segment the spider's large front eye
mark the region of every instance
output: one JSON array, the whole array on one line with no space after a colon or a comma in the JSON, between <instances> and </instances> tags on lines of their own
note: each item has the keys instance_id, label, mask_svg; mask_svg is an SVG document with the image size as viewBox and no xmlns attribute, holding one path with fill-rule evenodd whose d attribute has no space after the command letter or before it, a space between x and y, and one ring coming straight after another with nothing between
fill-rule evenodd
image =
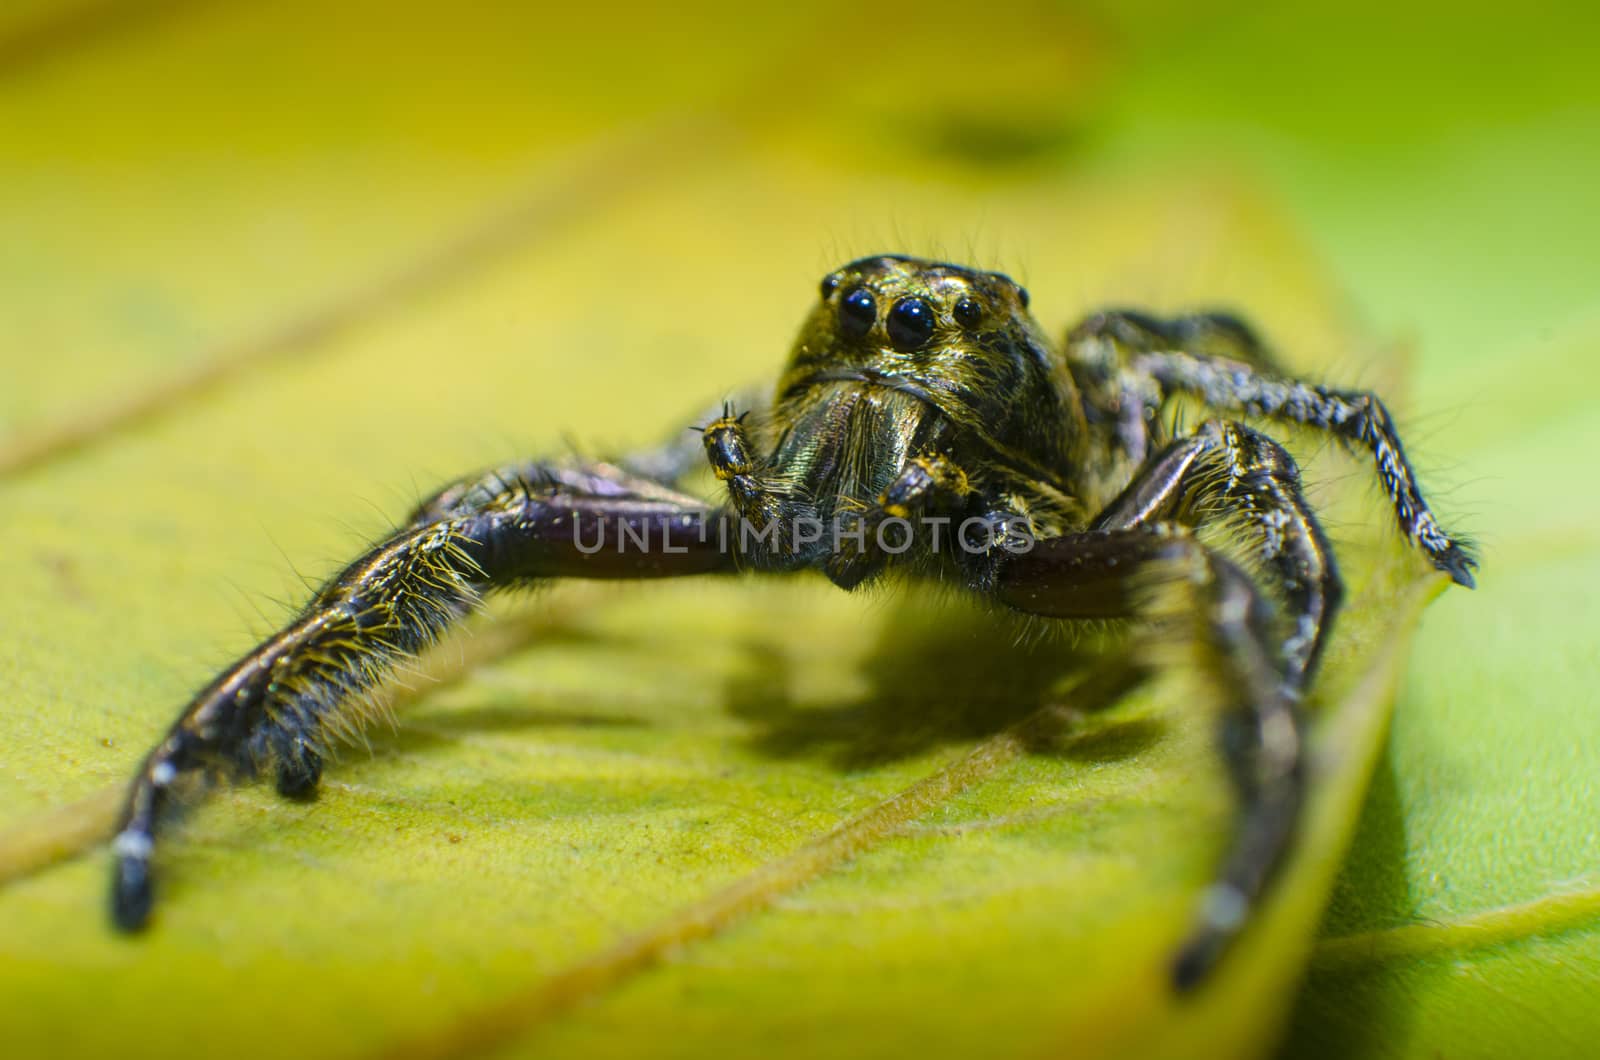
<instances>
[{"instance_id":1,"label":"spider's large front eye","mask_svg":"<svg viewBox=\"0 0 1600 1060\"><path fill-rule=\"evenodd\" d=\"M841 333L848 338L857 339L864 337L876 321L876 304L870 292L863 288L858 287L845 295L840 304L839 316Z\"/></svg>"},{"instance_id":2,"label":"spider's large front eye","mask_svg":"<svg viewBox=\"0 0 1600 1060\"><path fill-rule=\"evenodd\" d=\"M887 326L890 341L897 350L908 351L920 348L931 339L935 326L935 316L932 307L922 299L908 296L896 302L890 311Z\"/></svg>"}]
</instances>

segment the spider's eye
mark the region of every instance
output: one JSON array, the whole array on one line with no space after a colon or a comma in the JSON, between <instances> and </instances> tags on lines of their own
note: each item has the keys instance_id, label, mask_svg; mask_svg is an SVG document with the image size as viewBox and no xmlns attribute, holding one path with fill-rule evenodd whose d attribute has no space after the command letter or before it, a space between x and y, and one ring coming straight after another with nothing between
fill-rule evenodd
<instances>
[{"instance_id":1,"label":"spider's eye","mask_svg":"<svg viewBox=\"0 0 1600 1060\"><path fill-rule=\"evenodd\" d=\"M821 283L821 296L824 301L828 300L840 284L839 278L834 275L825 276Z\"/></svg>"},{"instance_id":2,"label":"spider's eye","mask_svg":"<svg viewBox=\"0 0 1600 1060\"><path fill-rule=\"evenodd\" d=\"M888 335L892 344L897 350L908 351L920 348L932 337L935 325L935 316L932 307L923 299L915 297L905 297L896 302L890 310L887 326Z\"/></svg>"},{"instance_id":3,"label":"spider's eye","mask_svg":"<svg viewBox=\"0 0 1600 1060\"><path fill-rule=\"evenodd\" d=\"M983 307L977 300L969 297L961 297L954 306L954 315L956 319L964 328L975 328L983 319Z\"/></svg>"},{"instance_id":4,"label":"spider's eye","mask_svg":"<svg viewBox=\"0 0 1600 1060\"><path fill-rule=\"evenodd\" d=\"M848 338L859 339L865 336L876 320L876 305L871 293L865 289L858 287L845 295L840 304L839 316L841 332Z\"/></svg>"},{"instance_id":5,"label":"spider's eye","mask_svg":"<svg viewBox=\"0 0 1600 1060\"><path fill-rule=\"evenodd\" d=\"M1028 309L1030 302L1030 295L1026 288L1019 285L1016 288L1017 296L1023 309Z\"/></svg>"}]
</instances>

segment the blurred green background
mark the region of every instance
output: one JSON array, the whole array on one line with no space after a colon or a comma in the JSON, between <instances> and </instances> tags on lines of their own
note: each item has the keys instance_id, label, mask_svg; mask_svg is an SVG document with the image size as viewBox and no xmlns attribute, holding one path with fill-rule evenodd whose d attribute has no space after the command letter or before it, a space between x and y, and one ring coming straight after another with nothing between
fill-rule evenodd
<instances>
[{"instance_id":1,"label":"blurred green background","mask_svg":"<svg viewBox=\"0 0 1600 1060\"><path fill-rule=\"evenodd\" d=\"M0 712L0 825L12 824L119 779L181 699L221 659L245 646L305 589L285 571L345 556L437 478L576 435L603 449L647 442L720 393L772 371L822 272L856 254L895 248L974 260L1019 274L1051 330L1105 302L1167 309L1220 300L1256 317L1293 363L1322 378L1384 384L1440 510L1483 542L1481 590L1447 594L1425 616L1352 852L1322 929L1328 939L1438 925L1391 950L1318 949L1280 1047L1285 1056L1586 1056L1600 1037L1596 697L1597 502L1586 460L1600 445L1599 92L1592 7L1526 4L1477 19L1459 5L974 4L621 7L12 0L0 10ZM24 918L97 898L101 864L81 862L0 892L0 935L48 1008L65 972L115 992L129 956L43 957ZM494 993L507 959L466 970L439 1004ZM196 826L223 849L194 863L224 874L252 837ZM799 773L772 805L801 817L816 792ZM208 937L189 956L226 964L249 940ZM562 664L577 696L597 666L580 651ZM268 1035L279 1018L267 997L244 1035ZM927 763L873 777L881 797ZM575 953L617 934L601 915ZM914 988L880 985L913 1008Z\"/></svg>"}]
</instances>

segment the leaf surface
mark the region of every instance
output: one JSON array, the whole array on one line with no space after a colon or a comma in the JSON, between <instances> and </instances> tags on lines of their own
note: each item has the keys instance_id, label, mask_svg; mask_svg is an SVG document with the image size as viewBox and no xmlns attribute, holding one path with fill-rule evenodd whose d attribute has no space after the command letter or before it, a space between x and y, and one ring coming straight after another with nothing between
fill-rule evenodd
<instances>
[{"instance_id":1,"label":"leaf surface","mask_svg":"<svg viewBox=\"0 0 1600 1060\"><path fill-rule=\"evenodd\" d=\"M1303 371L1395 389L1403 359L1364 339L1318 261L1259 184L1191 144L1157 167L1138 164L1139 120L1106 108L1107 85L1145 74L1100 18L1015 18L979 43L930 18L879 47L828 19L635 16L628 33L596 34L583 12L430 20L381 5L182 5L134 32L54 36L50 53L0 73L0 207L10 236L0 248L0 625L0 873L0 991L8 1053L166 1055L174 1040L225 1043L230 1055L443 1055L496 1047L519 1053L1191 1056L1264 1053L1277 1040L1380 747L1417 613L1437 587L1392 539L1356 465L1304 446L1353 591L1317 697L1318 792L1297 858L1259 928L1205 993L1179 1004L1162 973L1224 840L1229 802L1207 719L1166 683L1090 714L1072 696L1086 646L1033 640L960 603L896 590L849 597L817 584L750 581L555 591L512 602L435 656L390 729L331 768L320 800L300 806L250 787L200 805L165 843L156 929L132 941L104 925L105 854L89 850L119 784L195 686L283 620L307 591L442 477L577 438L597 452L654 442L719 397L774 370L822 272L850 256L889 248L977 260L1020 273L1053 332L1102 303L1243 308ZM1405 690L1408 704L1372 806L1405 797L1388 826L1369 809L1328 930L1357 933L1549 896L1548 875L1489 887L1494 855L1468 824L1450 831L1451 792L1494 790L1504 731L1456 646L1482 636L1484 598L1515 659L1560 635L1521 620L1564 591L1579 607L1590 512L1574 497L1523 543L1531 573L1437 607ZM1594 438L1576 390L1529 436L1541 397L1486 367L1473 384L1504 394L1505 422L1481 446L1438 446L1512 482L1533 511L1553 494L1522 471ZM1317 1040L1346 998L1398 1012L1382 974L1351 967L1326 945L1294 1029ZM1410 874L1445 847L1473 883L1409 907L1381 904L1397 858ZM954 86L898 95L876 87L959 61L995 72L984 104ZM1517 858L1561 872L1586 858L1567 831L1514 845ZM1533 782L1529 802L1562 828L1577 819L1556 788ZM817 57L873 64L869 81L825 76ZM1466 731L1453 777L1438 783L1439 748ZM1548 770L1575 777L1587 760L1576 750ZM1547 373L1571 358L1552 346L1534 350ZM1414 987L1409 956L1378 962ZM1484 704L1460 724L1442 704ZM1418 1017L1417 1043L1449 1007Z\"/></svg>"}]
</instances>

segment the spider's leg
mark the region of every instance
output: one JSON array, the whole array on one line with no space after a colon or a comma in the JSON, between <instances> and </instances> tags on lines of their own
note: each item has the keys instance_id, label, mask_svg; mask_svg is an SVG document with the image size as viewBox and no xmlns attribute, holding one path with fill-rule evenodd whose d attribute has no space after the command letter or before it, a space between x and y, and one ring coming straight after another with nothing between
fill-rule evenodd
<instances>
[{"instance_id":1,"label":"spider's leg","mask_svg":"<svg viewBox=\"0 0 1600 1060\"><path fill-rule=\"evenodd\" d=\"M1304 785L1303 730L1272 602L1241 567L1200 543L1189 529L1176 523L1152 523L1129 528L1092 531L1041 540L1027 553L1003 556L993 578L992 594L1001 602L1028 613L1061 618L1138 617L1193 621L1190 637L1204 655L1199 670L1209 678L1224 710L1224 745L1241 802L1232 850L1207 894L1198 925L1176 956L1172 975L1179 990L1197 985L1240 932L1290 839L1300 810Z\"/></svg>"},{"instance_id":2,"label":"spider's leg","mask_svg":"<svg viewBox=\"0 0 1600 1060\"><path fill-rule=\"evenodd\" d=\"M1473 588L1476 559L1468 542L1445 532L1422 495L1391 416L1381 399L1371 392L1336 389L1299 381L1287 375L1248 326L1228 314L1204 313L1164 321L1126 310L1094 314L1071 332L1068 342L1068 363L1084 395L1092 425L1113 423L1121 439L1116 454L1139 464L1145 433L1158 433L1156 410L1173 393L1189 394L1216 410L1290 422L1327 432L1343 444L1369 453L1402 530L1434 563L1461 585Z\"/></svg>"},{"instance_id":3,"label":"spider's leg","mask_svg":"<svg viewBox=\"0 0 1600 1060\"><path fill-rule=\"evenodd\" d=\"M1269 437L1243 424L1215 421L1203 424L1196 433L1171 443L1094 519L1091 529L1119 529L1166 519L1190 524L1221 523L1233 532L1273 591L1292 627L1282 647L1293 690L1302 689L1314 672L1344 593L1330 545L1302 492L1299 471L1291 455Z\"/></svg>"},{"instance_id":4,"label":"spider's leg","mask_svg":"<svg viewBox=\"0 0 1600 1060\"><path fill-rule=\"evenodd\" d=\"M1067 341L1075 360L1094 360L1095 354L1084 345L1102 341L1111 344L1106 352L1112 352L1117 348L1136 353L1181 349L1200 356L1238 361L1273 374L1283 374L1279 362L1253 328L1234 314L1216 311L1194 313L1170 318L1158 318L1136 310L1110 309L1092 314L1069 332Z\"/></svg>"},{"instance_id":5,"label":"spider's leg","mask_svg":"<svg viewBox=\"0 0 1600 1060\"><path fill-rule=\"evenodd\" d=\"M417 528L494 505L507 492L522 491L602 501L608 498L658 501L688 509L704 508L704 502L698 497L678 491L661 480L632 472L623 467L620 462L524 461L474 473L440 489L419 504L406 521L406 528Z\"/></svg>"},{"instance_id":6,"label":"spider's leg","mask_svg":"<svg viewBox=\"0 0 1600 1060\"><path fill-rule=\"evenodd\" d=\"M276 790L288 799L308 799L314 796L321 779L323 759L319 741L306 734L299 734L277 741Z\"/></svg>"},{"instance_id":7,"label":"spider's leg","mask_svg":"<svg viewBox=\"0 0 1600 1060\"><path fill-rule=\"evenodd\" d=\"M432 643L486 592L545 578L651 578L729 570L732 559L719 547L718 512L700 504L658 495L614 469L602 464L591 469L529 466L518 472L499 472L447 488L420 508L412 523L369 551L326 585L293 623L235 663L195 697L144 762L130 789L114 844L115 864L112 909L116 925L131 931L146 923L152 902L150 864L160 812L182 774L221 765L248 774L269 763L278 765L280 790L301 795L315 784L325 743L360 726L360 700L392 667Z\"/></svg>"},{"instance_id":8,"label":"spider's leg","mask_svg":"<svg viewBox=\"0 0 1600 1060\"><path fill-rule=\"evenodd\" d=\"M1098 312L1085 319L1068 334L1065 346L1066 362L1082 398L1090 434L1082 470L1085 499L1094 507L1105 503L1116 489L1138 473L1154 452L1171 439L1160 413L1167 396L1160 383L1133 363L1139 354L1179 348L1206 357L1224 357L1270 373L1279 371L1270 353L1247 325L1227 313L1200 313L1174 319L1157 318L1135 310L1115 309Z\"/></svg>"},{"instance_id":9,"label":"spider's leg","mask_svg":"<svg viewBox=\"0 0 1600 1060\"><path fill-rule=\"evenodd\" d=\"M1476 559L1468 543L1445 532L1425 501L1392 419L1382 400L1371 392L1342 390L1310 384L1259 370L1243 362L1209 358L1184 352L1155 352L1136 357L1135 368L1151 375L1165 390L1192 394L1213 408L1286 421L1325 431L1347 446L1369 451L1382 486L1392 505L1401 529L1429 558L1434 565L1465 587L1473 587Z\"/></svg>"},{"instance_id":10,"label":"spider's leg","mask_svg":"<svg viewBox=\"0 0 1600 1060\"><path fill-rule=\"evenodd\" d=\"M1342 597L1342 585L1328 541L1302 493L1298 470L1291 456L1273 440L1243 424L1213 421L1165 448L1094 521L1091 530L1116 531L1171 520L1194 526L1221 523L1249 555L1245 566L1256 572L1255 592L1279 605L1271 623L1260 622L1272 667L1282 674L1278 694L1286 700L1282 724L1298 727L1298 714L1293 707L1314 673ZM1210 893L1206 916L1180 962L1180 975L1198 976L1220 952L1231 936L1214 924L1217 908L1245 910L1258 898L1290 841L1302 794L1300 764L1270 766L1282 779L1264 781L1259 760L1264 740L1263 724L1245 717L1238 702L1225 703L1223 742L1240 796L1242 819L1234 849Z\"/></svg>"}]
</instances>

